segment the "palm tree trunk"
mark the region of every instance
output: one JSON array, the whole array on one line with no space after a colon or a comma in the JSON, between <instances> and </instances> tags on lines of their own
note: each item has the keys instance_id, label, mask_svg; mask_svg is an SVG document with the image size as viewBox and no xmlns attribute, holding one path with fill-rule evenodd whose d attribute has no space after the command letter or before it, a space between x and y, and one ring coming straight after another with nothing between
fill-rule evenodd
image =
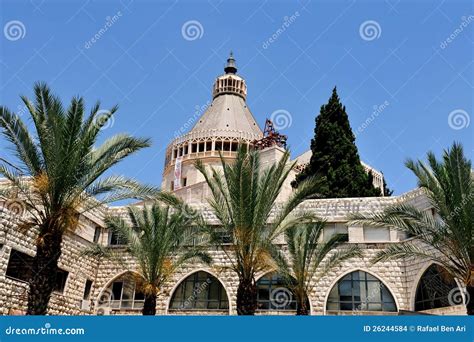
<instances>
[{"instance_id":1,"label":"palm tree trunk","mask_svg":"<svg viewBox=\"0 0 474 342\"><path fill-rule=\"evenodd\" d=\"M255 283L254 279L240 279L239 284L237 291L237 311L238 315L254 315L257 308L257 287Z\"/></svg>"},{"instance_id":2,"label":"palm tree trunk","mask_svg":"<svg viewBox=\"0 0 474 342\"><path fill-rule=\"evenodd\" d=\"M142 310L142 314L145 315L155 315L156 313L156 303L157 297L156 293L151 293L153 294L146 294L145 296L144 305Z\"/></svg>"},{"instance_id":3,"label":"palm tree trunk","mask_svg":"<svg viewBox=\"0 0 474 342\"><path fill-rule=\"evenodd\" d=\"M310 311L308 305L309 304L307 300L306 301L306 296L297 296L297 311L296 315L309 315L310 313Z\"/></svg>"},{"instance_id":4,"label":"palm tree trunk","mask_svg":"<svg viewBox=\"0 0 474 342\"><path fill-rule=\"evenodd\" d=\"M61 254L62 233L58 230L54 229L43 229L39 235L36 244L36 254L33 260L31 277L29 281L29 288L27 310L27 315L46 315L50 298L55 286L58 266L58 260Z\"/></svg>"},{"instance_id":5,"label":"palm tree trunk","mask_svg":"<svg viewBox=\"0 0 474 342\"><path fill-rule=\"evenodd\" d=\"M466 302L467 315L474 315L474 286L472 285L467 285L466 288L467 296L466 294L466 298L467 304Z\"/></svg>"}]
</instances>

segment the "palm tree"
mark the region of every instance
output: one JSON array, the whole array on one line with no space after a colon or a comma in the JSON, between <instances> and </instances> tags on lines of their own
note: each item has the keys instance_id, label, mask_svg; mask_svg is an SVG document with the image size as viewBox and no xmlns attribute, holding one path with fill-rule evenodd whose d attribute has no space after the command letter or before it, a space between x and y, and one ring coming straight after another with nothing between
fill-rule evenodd
<instances>
[{"instance_id":1,"label":"palm tree","mask_svg":"<svg viewBox=\"0 0 474 342\"><path fill-rule=\"evenodd\" d=\"M424 244L420 245L409 241L391 245L377 254L373 261L377 262L386 260L413 257L419 257L429 259L442 265L450 275L459 280L466 288L465 300L468 314L474 316L474 181L474 174L471 167L471 161L464 156L462 145L455 143L450 149L444 151L442 161L437 160L432 152L427 153L428 165L421 161L408 160L406 166L417 176L419 186L424 190L434 210L435 215L428 211L420 210L409 204L398 204L385 209L382 213L370 216L358 215L353 217L355 223L367 224L377 226L391 226L404 232L411 237L415 237Z\"/></svg>"},{"instance_id":2,"label":"palm tree","mask_svg":"<svg viewBox=\"0 0 474 342\"><path fill-rule=\"evenodd\" d=\"M226 246L221 247L229 259L231 269L239 276L239 283L237 291L237 311L239 315L253 315L257 307L257 288L254 276L259 272L268 271L276 267L274 256L279 255L274 243L276 238L280 235L289 227L297 223L310 221L313 216L306 213L293 214L294 209L304 200L314 195L319 184L314 179L310 179L300 185L286 202L280 203L278 212L273 210L276 205L277 198L283 186L295 164L288 164L289 152L285 152L280 160L265 170L260 170L259 155L257 151L246 151L245 147L239 147L236 159L229 165L221 155L222 172L211 167L208 171L201 161L196 162L196 167L203 175L213 195L208 201L214 213L222 226L221 231L211 230L211 241L217 244L222 245L222 234L233 238L233 244L230 248Z\"/></svg>"},{"instance_id":3,"label":"palm tree","mask_svg":"<svg viewBox=\"0 0 474 342\"><path fill-rule=\"evenodd\" d=\"M84 102L82 98L73 98L69 106L64 108L59 98L53 95L45 84L36 84L34 88L35 104L25 97L21 97L29 112L35 130L30 132L26 124L19 116L3 106L0 107L0 129L2 134L11 145L18 163L13 168L11 163L0 162L0 175L4 176L9 182L0 195L7 197L17 196L22 202L29 215L20 224L22 229L33 229L37 230L36 247L36 254L33 260L28 299L27 314L36 315L43 315L47 313L47 308L56 279L58 260L61 254L61 244L65 230L77 228L79 221L79 215L109 202L129 198L149 198L158 191L153 188L140 185L134 180L119 176L100 177L109 169L130 155L150 145L150 140L122 134L111 137L98 147L95 146L102 128L107 124L118 108L114 106L109 112L100 111L100 103L95 104L88 116L84 119Z\"/></svg>"},{"instance_id":4,"label":"palm tree","mask_svg":"<svg viewBox=\"0 0 474 342\"><path fill-rule=\"evenodd\" d=\"M308 299L308 295L314 287L316 280L321 278L345 261L354 257L361 256L361 251L357 246L335 249L347 240L347 234L336 234L327 239L323 234L326 221L319 220L313 223L304 224L293 226L287 229L285 233L286 241L288 245L289 258L290 264L283 255L278 259L279 271L283 276L296 298L297 306L297 315L309 315Z\"/></svg>"},{"instance_id":5,"label":"palm tree","mask_svg":"<svg viewBox=\"0 0 474 342\"><path fill-rule=\"evenodd\" d=\"M162 207L156 202L150 207L145 206L140 210L132 206L127 208L129 223L118 217L108 217L105 221L107 227L117 232L127 246L127 250L137 261L141 280L139 284L145 296L144 306L142 311L143 315L156 315L156 299L163 285L170 279L177 269L192 259L199 259L208 265L211 261L210 256L198 247L203 241L197 241L200 235L196 220L184 211L171 210L167 207Z\"/></svg>"}]
</instances>

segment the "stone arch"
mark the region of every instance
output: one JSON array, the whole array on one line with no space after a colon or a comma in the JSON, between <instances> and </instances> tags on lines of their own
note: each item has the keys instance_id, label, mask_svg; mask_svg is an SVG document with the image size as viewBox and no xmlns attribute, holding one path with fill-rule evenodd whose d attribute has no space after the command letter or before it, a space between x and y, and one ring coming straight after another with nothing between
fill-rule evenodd
<instances>
[{"instance_id":1,"label":"stone arch","mask_svg":"<svg viewBox=\"0 0 474 342\"><path fill-rule=\"evenodd\" d=\"M420 269L416 276L412 286L411 285L410 302L410 306L413 311L417 311L416 308L417 296L419 287L423 279L426 275L428 271L434 267L438 267L445 270L445 267L440 263L432 261L426 261ZM453 287L450 289L461 288L458 280L453 277L451 277ZM443 305L435 308L451 306L449 305Z\"/></svg>"},{"instance_id":2,"label":"stone arch","mask_svg":"<svg viewBox=\"0 0 474 342\"><path fill-rule=\"evenodd\" d=\"M190 271L183 276L179 278L179 279L173 286L169 292L168 298L166 302L165 314L168 314L171 304L174 295L179 286L187 279L191 276L199 272L204 272L210 275L216 279L222 287L227 297L228 303L228 314L231 315L232 309L229 287L223 282L215 272L207 268L197 268L199 269L194 269Z\"/></svg>"},{"instance_id":3,"label":"stone arch","mask_svg":"<svg viewBox=\"0 0 474 342\"><path fill-rule=\"evenodd\" d=\"M323 307L323 314L327 316L327 305L330 293L332 290L338 283L341 279L350 274L357 271L365 272L375 278L386 287L393 299L396 307L396 311L399 311L400 309L399 299L397 295L393 290L391 286L384 279L373 272L365 268L353 268L346 271L339 276L334 280L331 283L328 287L328 289L325 294L324 298Z\"/></svg>"},{"instance_id":4,"label":"stone arch","mask_svg":"<svg viewBox=\"0 0 474 342\"><path fill-rule=\"evenodd\" d=\"M274 273L278 274L278 270L276 270L275 269L267 272L263 272L257 275L255 281L258 287L258 282L264 277ZM310 294L307 294L307 300L309 305L309 309L310 315L314 312L313 309L313 303Z\"/></svg>"},{"instance_id":5,"label":"stone arch","mask_svg":"<svg viewBox=\"0 0 474 342\"><path fill-rule=\"evenodd\" d=\"M107 282L100 290L94 301L94 306L96 310L99 306L99 302L101 298L105 293L105 292L115 280L119 279L125 275L128 274L134 275L137 277L142 277L142 275L138 272L130 270L126 270L120 272L115 275L109 280Z\"/></svg>"},{"instance_id":6,"label":"stone arch","mask_svg":"<svg viewBox=\"0 0 474 342\"><path fill-rule=\"evenodd\" d=\"M416 291L420 280L423 275L430 266L434 264L439 264L436 262L434 262L430 260L423 263L423 264L418 271L415 277L411 286L410 287L410 295L409 302L410 310L414 311L415 309L415 303Z\"/></svg>"}]
</instances>

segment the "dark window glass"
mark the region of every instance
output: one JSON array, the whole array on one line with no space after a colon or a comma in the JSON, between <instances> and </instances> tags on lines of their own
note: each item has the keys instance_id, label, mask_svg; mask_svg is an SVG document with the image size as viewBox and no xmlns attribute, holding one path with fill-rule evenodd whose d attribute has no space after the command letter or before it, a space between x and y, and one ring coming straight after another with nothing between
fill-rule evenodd
<instances>
[{"instance_id":1,"label":"dark window glass","mask_svg":"<svg viewBox=\"0 0 474 342\"><path fill-rule=\"evenodd\" d=\"M10 258L8 263L6 272L6 276L20 280L25 281L29 281L32 271L32 267L33 257L21 252L12 249L10 254Z\"/></svg>"},{"instance_id":2,"label":"dark window glass","mask_svg":"<svg viewBox=\"0 0 474 342\"><path fill-rule=\"evenodd\" d=\"M94 233L93 242L96 243L99 241L101 233L101 227L96 227Z\"/></svg>"},{"instance_id":3,"label":"dark window glass","mask_svg":"<svg viewBox=\"0 0 474 342\"><path fill-rule=\"evenodd\" d=\"M228 302L227 295L221 283L213 276L203 271L199 271L189 276L178 286L173 295L170 305L170 310L221 310L228 309Z\"/></svg>"},{"instance_id":4,"label":"dark window glass","mask_svg":"<svg viewBox=\"0 0 474 342\"><path fill-rule=\"evenodd\" d=\"M353 306L352 303L348 303L342 302L340 304L340 310L353 310Z\"/></svg>"},{"instance_id":5,"label":"dark window glass","mask_svg":"<svg viewBox=\"0 0 474 342\"><path fill-rule=\"evenodd\" d=\"M124 245L124 242L122 237L118 233L114 231L110 231L109 234L109 245Z\"/></svg>"},{"instance_id":6,"label":"dark window glass","mask_svg":"<svg viewBox=\"0 0 474 342\"><path fill-rule=\"evenodd\" d=\"M6 276L9 277L26 282L29 281L32 273L32 269L33 257L21 252L12 249L10 254L10 258L8 263L6 272ZM53 290L59 292L63 292L64 290L67 279L69 273L65 271L58 268L56 272L56 282Z\"/></svg>"},{"instance_id":7,"label":"dark window glass","mask_svg":"<svg viewBox=\"0 0 474 342\"><path fill-rule=\"evenodd\" d=\"M126 273L111 283L110 285L100 298L99 303L103 306L118 310L139 310L143 308L144 300L144 295L139 284L136 283L137 279L135 274L130 273Z\"/></svg>"},{"instance_id":8,"label":"dark window glass","mask_svg":"<svg viewBox=\"0 0 474 342\"><path fill-rule=\"evenodd\" d=\"M297 310L297 305L296 298L293 292L287 288L284 280L277 273L272 273L260 278L257 282L257 310L262 311L276 311ZM307 305L309 308L309 301Z\"/></svg>"},{"instance_id":9,"label":"dark window glass","mask_svg":"<svg viewBox=\"0 0 474 342\"><path fill-rule=\"evenodd\" d=\"M419 311L450 306L449 300L448 300L450 291L458 287L454 279L439 265L431 265L425 272L421 278L417 287L415 299L415 311Z\"/></svg>"},{"instance_id":10,"label":"dark window glass","mask_svg":"<svg viewBox=\"0 0 474 342\"><path fill-rule=\"evenodd\" d=\"M66 283L69 272L65 271L61 269L58 269L56 275L56 281L54 289L54 291L58 292L63 293L65 288Z\"/></svg>"},{"instance_id":11,"label":"dark window glass","mask_svg":"<svg viewBox=\"0 0 474 342\"><path fill-rule=\"evenodd\" d=\"M88 300L90 297L91 290L93 282L92 281L92 280L87 279L85 285L84 294L83 298L84 300Z\"/></svg>"},{"instance_id":12,"label":"dark window glass","mask_svg":"<svg viewBox=\"0 0 474 342\"><path fill-rule=\"evenodd\" d=\"M233 240L232 236L229 232L225 231L217 231L216 233L218 237L218 238L221 242L222 243L229 244L233 242Z\"/></svg>"},{"instance_id":13,"label":"dark window glass","mask_svg":"<svg viewBox=\"0 0 474 342\"><path fill-rule=\"evenodd\" d=\"M113 296L112 300L119 300L122 298L122 294L123 282L119 281L121 282L114 282L112 288L112 296Z\"/></svg>"},{"instance_id":14,"label":"dark window glass","mask_svg":"<svg viewBox=\"0 0 474 342\"><path fill-rule=\"evenodd\" d=\"M327 310L334 311L344 310L357 311L397 311L395 302L392 295L382 282L375 277L365 272L359 271L355 271L345 276L332 288L328 298L327 306Z\"/></svg>"},{"instance_id":15,"label":"dark window glass","mask_svg":"<svg viewBox=\"0 0 474 342\"><path fill-rule=\"evenodd\" d=\"M144 293L136 289L135 290L134 300L144 300L145 298Z\"/></svg>"},{"instance_id":16,"label":"dark window glass","mask_svg":"<svg viewBox=\"0 0 474 342\"><path fill-rule=\"evenodd\" d=\"M261 287L262 288L258 288L258 298L265 301L270 299L269 289Z\"/></svg>"}]
</instances>

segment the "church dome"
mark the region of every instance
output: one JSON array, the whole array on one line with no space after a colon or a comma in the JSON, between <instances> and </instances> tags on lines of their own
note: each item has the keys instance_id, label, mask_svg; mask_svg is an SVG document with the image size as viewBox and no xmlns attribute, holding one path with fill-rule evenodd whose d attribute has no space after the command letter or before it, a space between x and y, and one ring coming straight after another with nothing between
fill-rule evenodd
<instances>
[{"instance_id":1,"label":"church dome","mask_svg":"<svg viewBox=\"0 0 474 342\"><path fill-rule=\"evenodd\" d=\"M254 139L259 139L263 134L255 120L246 103L247 87L244 79L237 74L237 68L235 60L231 51L224 70L226 73L216 78L213 88L213 101L206 111L190 131L193 132L200 132L213 130L224 131L228 131L232 136L249 135Z\"/></svg>"},{"instance_id":2,"label":"church dome","mask_svg":"<svg viewBox=\"0 0 474 342\"><path fill-rule=\"evenodd\" d=\"M218 157L220 152L231 158L236 152L238 144L244 144L251 145L254 141L263 138L263 133L249 109L246 102L247 88L245 80L237 74L237 68L235 60L231 52L224 70L224 74L217 77L212 89L213 100L204 113L195 123L189 132L177 137L168 146L165 162L165 169L169 166L173 166L176 159L188 160L206 157Z\"/></svg>"},{"instance_id":3,"label":"church dome","mask_svg":"<svg viewBox=\"0 0 474 342\"><path fill-rule=\"evenodd\" d=\"M229 94L236 95L243 98L244 102L246 100L247 90L246 84L244 79L236 74L237 72L237 68L235 60L231 51L226 65L224 69L225 74L218 77L215 82L213 89L213 97L214 99L220 95L225 94Z\"/></svg>"},{"instance_id":4,"label":"church dome","mask_svg":"<svg viewBox=\"0 0 474 342\"><path fill-rule=\"evenodd\" d=\"M217 130L217 131L226 132L231 135L236 137L241 136L248 136L258 140L263 134L248 107L245 101L242 97L231 94L221 94L216 96L203 115L196 123L190 132L201 132Z\"/></svg>"}]
</instances>

